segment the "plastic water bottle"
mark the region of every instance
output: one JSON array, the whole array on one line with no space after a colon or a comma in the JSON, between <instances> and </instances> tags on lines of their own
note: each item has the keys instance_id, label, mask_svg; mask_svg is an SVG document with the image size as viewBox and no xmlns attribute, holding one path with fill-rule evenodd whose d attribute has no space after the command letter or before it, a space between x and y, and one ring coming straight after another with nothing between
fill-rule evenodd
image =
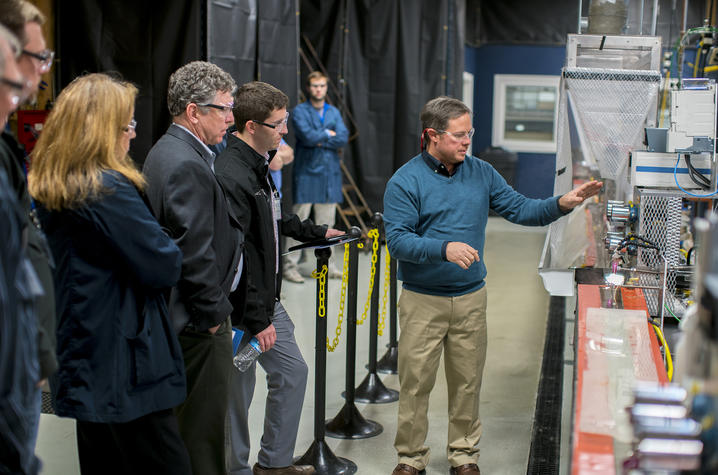
<instances>
[{"instance_id":1,"label":"plastic water bottle","mask_svg":"<svg viewBox=\"0 0 718 475\"><path fill-rule=\"evenodd\" d=\"M257 339L254 337L249 341L250 342L237 352L233 359L234 366L241 372L245 372L257 358L262 353L260 345Z\"/></svg>"}]
</instances>

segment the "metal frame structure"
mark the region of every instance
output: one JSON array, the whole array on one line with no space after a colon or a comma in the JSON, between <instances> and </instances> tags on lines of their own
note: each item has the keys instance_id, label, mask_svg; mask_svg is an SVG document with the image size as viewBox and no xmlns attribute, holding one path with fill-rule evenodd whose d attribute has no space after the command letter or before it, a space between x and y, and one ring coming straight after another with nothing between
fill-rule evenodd
<instances>
[{"instance_id":1,"label":"metal frame structure","mask_svg":"<svg viewBox=\"0 0 718 475\"><path fill-rule=\"evenodd\" d=\"M589 65L593 67L601 67L613 69L638 69L659 71L661 62L661 37L649 36L621 36L607 35L569 34L566 47L567 54L566 61L566 67L590 67L585 61L603 61L602 65L597 64ZM619 60L623 63L623 67L617 64Z\"/></svg>"}]
</instances>

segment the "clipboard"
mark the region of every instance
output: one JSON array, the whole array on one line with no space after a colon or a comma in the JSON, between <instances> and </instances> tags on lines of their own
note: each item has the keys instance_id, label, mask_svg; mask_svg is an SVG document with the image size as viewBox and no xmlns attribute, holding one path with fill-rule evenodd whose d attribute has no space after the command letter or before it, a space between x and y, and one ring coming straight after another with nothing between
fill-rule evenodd
<instances>
[{"instance_id":1,"label":"clipboard","mask_svg":"<svg viewBox=\"0 0 718 475\"><path fill-rule=\"evenodd\" d=\"M359 240L361 237L361 232L357 227L353 227L348 233L338 236L317 240L315 240L299 244L291 247L284 253L281 255L285 255L291 252L308 249L318 249L331 247Z\"/></svg>"}]
</instances>

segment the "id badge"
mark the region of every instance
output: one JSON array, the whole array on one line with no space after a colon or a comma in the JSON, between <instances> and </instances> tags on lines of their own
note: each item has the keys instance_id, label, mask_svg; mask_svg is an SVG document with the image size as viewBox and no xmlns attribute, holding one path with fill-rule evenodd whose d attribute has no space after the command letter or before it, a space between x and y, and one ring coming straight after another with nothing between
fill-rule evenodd
<instances>
[{"instance_id":1,"label":"id badge","mask_svg":"<svg viewBox=\"0 0 718 475\"><path fill-rule=\"evenodd\" d=\"M275 221L280 220L282 216L281 209L281 202L276 192L275 191L272 195L272 199L273 217Z\"/></svg>"}]
</instances>

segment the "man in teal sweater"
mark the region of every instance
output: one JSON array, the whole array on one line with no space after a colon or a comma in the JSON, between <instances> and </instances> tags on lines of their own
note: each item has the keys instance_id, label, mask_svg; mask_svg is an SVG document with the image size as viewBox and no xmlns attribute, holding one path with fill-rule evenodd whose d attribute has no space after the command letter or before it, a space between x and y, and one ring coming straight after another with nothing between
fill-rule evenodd
<instances>
[{"instance_id":1,"label":"man in teal sweater","mask_svg":"<svg viewBox=\"0 0 718 475\"><path fill-rule=\"evenodd\" d=\"M511 222L524 225L546 225L567 213L600 190L602 183L593 180L562 196L542 200L530 199L513 190L491 165L475 157L466 155L473 133L470 109L460 101L447 97L439 97L427 102L422 111L422 152L399 169L389 181L384 195L384 218L390 254L399 261L399 278L404 284L399 303L401 335L399 343L399 362L400 392L398 426L395 446L400 460L392 475L420 474L428 464L430 449L424 444L428 428L427 411L429 397L443 349L449 397L449 421L448 454L452 474L479 474L478 462L481 427L479 416L479 396L486 351L486 268L482 260L488 211L492 209Z\"/></svg>"}]
</instances>

